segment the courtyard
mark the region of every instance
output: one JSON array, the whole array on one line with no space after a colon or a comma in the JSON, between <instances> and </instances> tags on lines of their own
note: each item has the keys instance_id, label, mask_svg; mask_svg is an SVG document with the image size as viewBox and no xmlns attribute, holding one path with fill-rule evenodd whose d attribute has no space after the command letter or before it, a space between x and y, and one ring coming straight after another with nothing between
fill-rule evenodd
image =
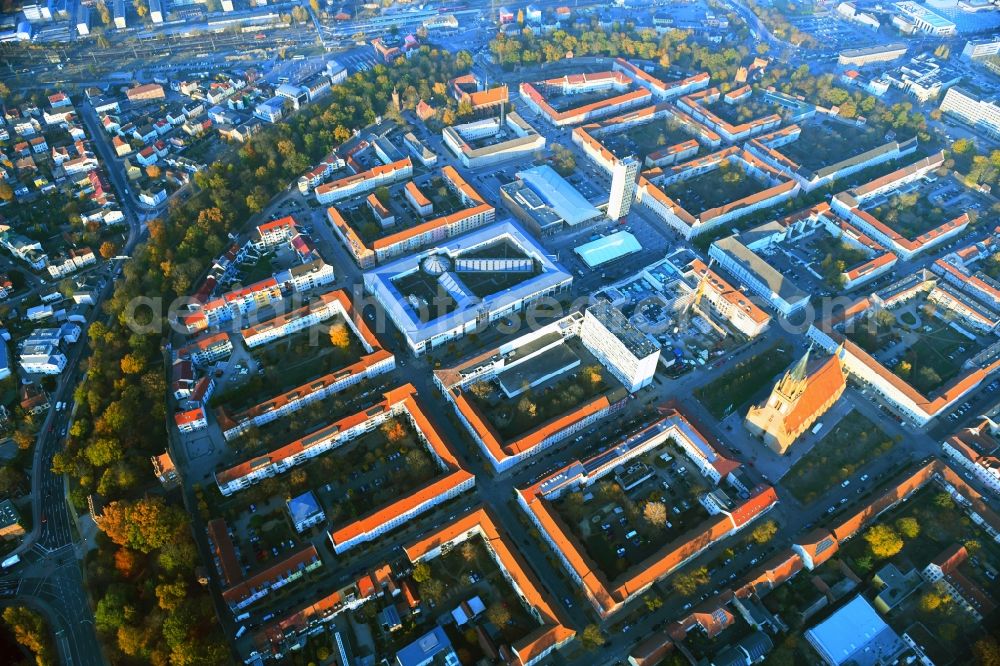
<instances>
[{"instance_id":1,"label":"courtyard","mask_svg":"<svg viewBox=\"0 0 1000 666\"><path fill-rule=\"evenodd\" d=\"M669 147L689 141L693 139L692 135L684 131L679 123L671 118L664 118L633 126L626 130L618 132L609 132L600 136L601 143L619 158L634 154L641 161L651 154Z\"/></svg>"},{"instance_id":2,"label":"courtyard","mask_svg":"<svg viewBox=\"0 0 1000 666\"><path fill-rule=\"evenodd\" d=\"M878 310L865 315L860 321L854 322L847 332L848 337L873 356L884 366L925 395L934 392L961 374L965 363L985 348L989 341L980 343L979 338L960 327L953 326L952 318L947 310L940 310L922 294L893 310Z\"/></svg>"},{"instance_id":3,"label":"courtyard","mask_svg":"<svg viewBox=\"0 0 1000 666\"><path fill-rule=\"evenodd\" d=\"M693 214L711 210L745 198L761 191L768 186L747 173L732 160L726 159L719 164L718 168L684 180L679 180L661 188L666 195L681 205L684 209Z\"/></svg>"},{"instance_id":4,"label":"courtyard","mask_svg":"<svg viewBox=\"0 0 1000 666\"><path fill-rule=\"evenodd\" d=\"M672 542L708 519L710 515L697 498L713 486L671 443L666 443L630 462L627 469L611 478L607 478L583 490L568 493L551 504L565 522L588 556L595 561L607 579L612 580L659 551L665 543Z\"/></svg>"},{"instance_id":5,"label":"courtyard","mask_svg":"<svg viewBox=\"0 0 1000 666\"><path fill-rule=\"evenodd\" d=\"M601 395L614 390L625 390L620 382L609 372L575 339L564 343L580 360L579 364L532 387L517 386L522 391L513 397L507 397L501 388L498 380L474 384L468 392L472 404L504 440L515 439L553 419L570 412Z\"/></svg>"},{"instance_id":6,"label":"courtyard","mask_svg":"<svg viewBox=\"0 0 1000 666\"><path fill-rule=\"evenodd\" d=\"M848 124L840 122L810 122L800 125L800 135L796 140L775 149L810 171L817 171L849 159L885 144L884 136L873 128Z\"/></svg>"},{"instance_id":7,"label":"courtyard","mask_svg":"<svg viewBox=\"0 0 1000 666\"><path fill-rule=\"evenodd\" d=\"M778 114L784 118L788 113L781 105L767 100L758 91L754 91L750 96L734 104L728 103L721 99L704 107L730 125L739 125L774 114Z\"/></svg>"},{"instance_id":8,"label":"courtyard","mask_svg":"<svg viewBox=\"0 0 1000 666\"><path fill-rule=\"evenodd\" d=\"M366 353L351 328L338 316L318 325L312 326L253 350L251 355L258 368L256 373L243 372L246 368L237 369L238 375L229 379L226 390L213 396L210 401L211 406L225 406L228 411L235 412L254 406L270 398L305 384L311 380L344 368Z\"/></svg>"}]
</instances>

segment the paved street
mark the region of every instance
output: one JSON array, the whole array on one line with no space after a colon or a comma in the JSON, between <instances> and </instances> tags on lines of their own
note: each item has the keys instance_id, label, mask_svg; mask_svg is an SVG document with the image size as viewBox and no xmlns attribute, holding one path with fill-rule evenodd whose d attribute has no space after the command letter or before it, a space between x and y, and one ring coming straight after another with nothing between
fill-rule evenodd
<instances>
[{"instance_id":1,"label":"paved street","mask_svg":"<svg viewBox=\"0 0 1000 666\"><path fill-rule=\"evenodd\" d=\"M24 602L42 612L52 624L57 637L56 644L62 663L82 666L103 664L104 660L97 638L81 570L86 544L79 543L77 528L66 497L66 479L51 472L53 455L61 449L72 420L74 391L81 378L80 361L90 353L85 335L68 353L66 368L50 398L51 405L41 426L35 448L31 477L34 524L32 530L14 552L21 555L22 562L0 578L0 589L15 589L14 595L18 602ZM123 206L128 228L128 239L119 254L129 256L145 232L130 205ZM88 323L103 315L100 306L113 292L114 280L109 278L95 300ZM124 193L123 175L109 168L109 174L117 191ZM103 139L103 132L88 126L88 131ZM68 405L62 412L54 408L60 401ZM11 597L0 598L0 603L11 603ZM101 151L102 143L100 139L92 143ZM85 124L94 121L83 113Z\"/></svg>"}]
</instances>

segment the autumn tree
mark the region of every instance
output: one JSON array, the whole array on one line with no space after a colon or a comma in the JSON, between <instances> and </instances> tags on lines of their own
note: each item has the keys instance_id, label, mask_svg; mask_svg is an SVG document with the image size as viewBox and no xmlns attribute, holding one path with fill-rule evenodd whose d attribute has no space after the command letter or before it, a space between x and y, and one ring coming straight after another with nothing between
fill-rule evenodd
<instances>
[{"instance_id":1,"label":"autumn tree","mask_svg":"<svg viewBox=\"0 0 1000 666\"><path fill-rule=\"evenodd\" d=\"M137 552L126 547L122 547L115 551L115 569L126 579L132 578L141 570L143 563L142 559Z\"/></svg>"},{"instance_id":2,"label":"autumn tree","mask_svg":"<svg viewBox=\"0 0 1000 666\"><path fill-rule=\"evenodd\" d=\"M595 364L586 367L583 371L583 376L590 384L595 386L601 383L602 379L602 375L599 366Z\"/></svg>"},{"instance_id":3,"label":"autumn tree","mask_svg":"<svg viewBox=\"0 0 1000 666\"><path fill-rule=\"evenodd\" d=\"M755 527L751 534L751 537L754 542L759 545L763 545L771 541L772 538L777 534L778 526L774 520L768 520Z\"/></svg>"},{"instance_id":4,"label":"autumn tree","mask_svg":"<svg viewBox=\"0 0 1000 666\"><path fill-rule=\"evenodd\" d=\"M154 164L150 164L145 169L147 176L151 179L156 179L160 178L161 174L161 169L158 165Z\"/></svg>"},{"instance_id":5,"label":"autumn tree","mask_svg":"<svg viewBox=\"0 0 1000 666\"><path fill-rule=\"evenodd\" d=\"M427 455L423 452L419 450L410 450L404 457L405 468L413 475L417 477L426 477L431 470L431 463Z\"/></svg>"},{"instance_id":6,"label":"autumn tree","mask_svg":"<svg viewBox=\"0 0 1000 666\"><path fill-rule=\"evenodd\" d=\"M20 450L26 450L31 448L34 444L36 440L36 435L23 428L18 428L12 435L12 439Z\"/></svg>"},{"instance_id":7,"label":"autumn tree","mask_svg":"<svg viewBox=\"0 0 1000 666\"><path fill-rule=\"evenodd\" d=\"M57 655L53 645L50 630L42 616L38 613L23 606L12 606L4 609L3 614L3 619L13 633L16 641L34 655L36 666L54 666L58 661Z\"/></svg>"},{"instance_id":8,"label":"autumn tree","mask_svg":"<svg viewBox=\"0 0 1000 666\"><path fill-rule=\"evenodd\" d=\"M527 396L523 396L517 404L517 410L521 413L529 417L535 417L537 414L537 405Z\"/></svg>"},{"instance_id":9,"label":"autumn tree","mask_svg":"<svg viewBox=\"0 0 1000 666\"><path fill-rule=\"evenodd\" d=\"M423 583L431 579L431 569L425 562L419 562L413 567L412 577L415 582L419 583Z\"/></svg>"},{"instance_id":10,"label":"autumn tree","mask_svg":"<svg viewBox=\"0 0 1000 666\"><path fill-rule=\"evenodd\" d=\"M487 398L491 394L492 390L489 383L485 381L477 381L469 387L470 392L477 398L482 400Z\"/></svg>"},{"instance_id":11,"label":"autumn tree","mask_svg":"<svg viewBox=\"0 0 1000 666\"><path fill-rule=\"evenodd\" d=\"M301 488L308 484L308 475L305 469L298 467L293 469L289 476L289 482L292 487L297 488Z\"/></svg>"},{"instance_id":12,"label":"autumn tree","mask_svg":"<svg viewBox=\"0 0 1000 666\"><path fill-rule=\"evenodd\" d=\"M916 518L912 517L903 517L895 521L895 527L902 536L908 539L916 538L920 532L920 525Z\"/></svg>"},{"instance_id":13,"label":"autumn tree","mask_svg":"<svg viewBox=\"0 0 1000 666\"><path fill-rule=\"evenodd\" d=\"M939 492L933 497L933 502L937 507L948 510L956 508L954 502L951 496L946 492Z\"/></svg>"},{"instance_id":14,"label":"autumn tree","mask_svg":"<svg viewBox=\"0 0 1000 666\"><path fill-rule=\"evenodd\" d=\"M0 495L9 496L18 494L21 489L24 488L27 481L23 473L13 466L4 466L0 468Z\"/></svg>"},{"instance_id":15,"label":"autumn tree","mask_svg":"<svg viewBox=\"0 0 1000 666\"><path fill-rule=\"evenodd\" d=\"M397 419L393 419L382 424L381 429L383 434L390 443L396 443L402 440L406 437L406 430L402 423Z\"/></svg>"},{"instance_id":16,"label":"autumn tree","mask_svg":"<svg viewBox=\"0 0 1000 666\"><path fill-rule=\"evenodd\" d=\"M643 516L645 520L655 527L665 527L667 520L667 513L665 504L657 501L648 501L643 508Z\"/></svg>"},{"instance_id":17,"label":"autumn tree","mask_svg":"<svg viewBox=\"0 0 1000 666\"><path fill-rule=\"evenodd\" d=\"M500 602L495 602L488 607L486 611L486 616L489 621L496 626L502 629L510 621L512 616L506 605Z\"/></svg>"},{"instance_id":18,"label":"autumn tree","mask_svg":"<svg viewBox=\"0 0 1000 666\"><path fill-rule=\"evenodd\" d=\"M922 594L919 600L919 606L921 610L926 613L931 613L939 609L947 601L947 595L943 593L940 589L935 588Z\"/></svg>"},{"instance_id":19,"label":"autumn tree","mask_svg":"<svg viewBox=\"0 0 1000 666\"><path fill-rule=\"evenodd\" d=\"M699 567L688 572L675 575L672 580L672 587L677 594L687 597L694 594L700 586L708 584L709 580L709 576L707 568L703 567Z\"/></svg>"},{"instance_id":20,"label":"autumn tree","mask_svg":"<svg viewBox=\"0 0 1000 666\"><path fill-rule=\"evenodd\" d=\"M1000 666L1000 643L995 636L984 636L975 642L972 648L974 663L978 666Z\"/></svg>"},{"instance_id":21,"label":"autumn tree","mask_svg":"<svg viewBox=\"0 0 1000 666\"><path fill-rule=\"evenodd\" d=\"M603 645L605 641L604 637L599 627L594 624L589 624L584 629L581 635L581 640L584 648L591 651L595 650Z\"/></svg>"},{"instance_id":22,"label":"autumn tree","mask_svg":"<svg viewBox=\"0 0 1000 666\"><path fill-rule=\"evenodd\" d=\"M138 499L132 502L122 501L111 502L105 507L98 526L112 541L119 545L124 545L144 553L160 548L177 538L179 532L186 528L186 517L182 509L166 505L162 497Z\"/></svg>"},{"instance_id":23,"label":"autumn tree","mask_svg":"<svg viewBox=\"0 0 1000 666\"><path fill-rule=\"evenodd\" d=\"M897 554L902 548L904 544L902 539L899 535L891 526L883 524L876 524L865 533L864 538L868 544L873 556L878 559L887 559Z\"/></svg>"},{"instance_id":24,"label":"autumn tree","mask_svg":"<svg viewBox=\"0 0 1000 666\"><path fill-rule=\"evenodd\" d=\"M142 358L136 354L128 353L120 360L120 366L123 373L127 375L133 375L141 373L145 368L145 364Z\"/></svg>"},{"instance_id":25,"label":"autumn tree","mask_svg":"<svg viewBox=\"0 0 1000 666\"><path fill-rule=\"evenodd\" d=\"M162 583L156 586L155 591L159 607L168 612L176 610L188 596L187 587L183 580L176 580L172 582Z\"/></svg>"},{"instance_id":26,"label":"autumn tree","mask_svg":"<svg viewBox=\"0 0 1000 666\"><path fill-rule=\"evenodd\" d=\"M341 349L345 349L349 347L351 341L349 332L345 323L337 323L330 326L329 331L329 338L332 345L336 348Z\"/></svg>"},{"instance_id":27,"label":"autumn tree","mask_svg":"<svg viewBox=\"0 0 1000 666\"><path fill-rule=\"evenodd\" d=\"M11 201L14 195L13 190L9 184L5 182L0 182L0 200L7 201Z\"/></svg>"},{"instance_id":28,"label":"autumn tree","mask_svg":"<svg viewBox=\"0 0 1000 666\"><path fill-rule=\"evenodd\" d=\"M425 599L431 602L437 603L443 598L445 590L444 584L440 581L432 578L422 583L418 586L420 596Z\"/></svg>"}]
</instances>

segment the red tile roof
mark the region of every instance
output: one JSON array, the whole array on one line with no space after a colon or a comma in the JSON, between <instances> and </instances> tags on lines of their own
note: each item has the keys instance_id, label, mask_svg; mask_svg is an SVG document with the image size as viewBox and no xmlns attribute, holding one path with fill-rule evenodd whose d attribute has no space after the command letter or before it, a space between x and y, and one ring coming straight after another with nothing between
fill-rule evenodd
<instances>
[{"instance_id":1,"label":"red tile roof","mask_svg":"<svg viewBox=\"0 0 1000 666\"><path fill-rule=\"evenodd\" d=\"M437 477L408 495L402 496L385 506L377 508L356 520L330 532L330 539L335 544L340 544L377 529L394 519L411 511L474 478L472 474L463 469L453 449L439 434L416 399L416 388L408 384L385 393L385 410L391 409L401 403L434 456L442 461L449 470L445 475Z\"/></svg>"},{"instance_id":2,"label":"red tile roof","mask_svg":"<svg viewBox=\"0 0 1000 666\"><path fill-rule=\"evenodd\" d=\"M224 520L220 518L211 521L206 525L213 553L218 559L223 579L223 586L230 586L242 579L243 574L235 553L235 548L229 535L227 526Z\"/></svg>"},{"instance_id":3,"label":"red tile roof","mask_svg":"<svg viewBox=\"0 0 1000 666\"><path fill-rule=\"evenodd\" d=\"M223 600L231 606L240 603L253 595L255 591L261 588L270 586L286 577L301 567L307 566L312 562L320 559L319 554L315 547L310 544L268 568L223 591L222 596Z\"/></svg>"},{"instance_id":4,"label":"red tile roof","mask_svg":"<svg viewBox=\"0 0 1000 666\"><path fill-rule=\"evenodd\" d=\"M404 550L411 562L417 562L443 544L463 540L473 530L479 531L487 542L490 550L501 568L522 594L527 605L533 609L542 626L512 645L520 664L529 663L551 647L561 645L576 635L574 630L566 626L557 607L534 575L522 555L513 548L513 540L499 529L499 524L488 509L481 507L406 546Z\"/></svg>"},{"instance_id":5,"label":"red tile roof","mask_svg":"<svg viewBox=\"0 0 1000 666\"><path fill-rule=\"evenodd\" d=\"M805 389L793 406L792 410L784 416L784 427L786 432L791 433L798 432L803 424L813 420L825 407L842 394L846 386L846 379L842 369L841 362L837 355L832 355L808 375Z\"/></svg>"}]
</instances>

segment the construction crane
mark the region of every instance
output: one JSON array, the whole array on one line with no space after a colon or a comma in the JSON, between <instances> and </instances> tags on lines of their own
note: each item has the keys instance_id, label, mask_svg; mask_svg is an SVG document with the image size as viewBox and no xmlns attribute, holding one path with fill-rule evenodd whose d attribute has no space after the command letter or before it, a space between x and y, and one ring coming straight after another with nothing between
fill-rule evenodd
<instances>
[{"instance_id":1,"label":"construction crane","mask_svg":"<svg viewBox=\"0 0 1000 666\"><path fill-rule=\"evenodd\" d=\"M710 280L709 276L711 268L714 263L714 258L710 258L709 263L700 278L691 299L683 310L677 321L686 323L690 320L692 312L702 315L702 319L718 333L725 337L726 331L708 316L700 310L700 304Z\"/></svg>"},{"instance_id":2,"label":"construction crane","mask_svg":"<svg viewBox=\"0 0 1000 666\"><path fill-rule=\"evenodd\" d=\"M706 287L709 281L709 274L714 263L715 259L710 257L709 262L698 283L693 297L686 308L686 312L698 307L703 296Z\"/></svg>"}]
</instances>

